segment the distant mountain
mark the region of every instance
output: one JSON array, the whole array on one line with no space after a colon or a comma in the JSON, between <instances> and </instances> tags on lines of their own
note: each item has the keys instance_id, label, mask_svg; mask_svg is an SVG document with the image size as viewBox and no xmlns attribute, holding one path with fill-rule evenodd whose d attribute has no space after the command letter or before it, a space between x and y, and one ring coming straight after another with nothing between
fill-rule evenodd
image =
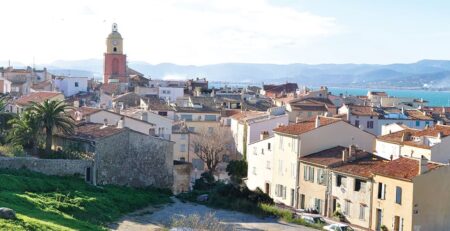
<instances>
[{"instance_id":1,"label":"distant mountain","mask_svg":"<svg viewBox=\"0 0 450 231\"><path fill-rule=\"evenodd\" d=\"M373 87L399 87L418 88L423 87L450 88L450 60L422 60L416 63L383 65L373 64L322 64L312 65L296 63L283 65L271 64L229 63L197 66L191 65L180 65L169 63L163 63L155 65L140 61L130 61L127 65L151 78L160 79L182 79L204 77L211 81L240 82L248 82L259 85L263 82L270 82L274 83L290 81L297 82L302 85L317 86L321 85L336 86ZM71 61L61 60L45 65L50 71L56 74L102 78L103 61L99 59L89 59L87 60L75 60Z\"/></svg>"}]
</instances>

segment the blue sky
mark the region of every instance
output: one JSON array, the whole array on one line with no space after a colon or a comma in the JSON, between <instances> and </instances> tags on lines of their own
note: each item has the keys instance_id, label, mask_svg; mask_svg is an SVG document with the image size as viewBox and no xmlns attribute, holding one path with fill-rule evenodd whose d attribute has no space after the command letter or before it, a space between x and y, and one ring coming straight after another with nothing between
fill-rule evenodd
<instances>
[{"instance_id":1,"label":"blue sky","mask_svg":"<svg viewBox=\"0 0 450 231\"><path fill-rule=\"evenodd\" d=\"M0 16L0 25L3 31L2 42L0 46L0 60L11 60L31 65L34 56L36 63L50 63L56 60L101 59L105 48L105 40L113 22L117 22L125 41L124 49L129 59L155 63L170 62L180 64L192 64L196 65L229 62L268 63L407 63L425 59L450 59L450 1L422 0L394 0L389 1L371 0L230 0L181 0L149 1L127 0L95 1L18 0L4 2L1 7L5 9Z\"/></svg>"}]
</instances>

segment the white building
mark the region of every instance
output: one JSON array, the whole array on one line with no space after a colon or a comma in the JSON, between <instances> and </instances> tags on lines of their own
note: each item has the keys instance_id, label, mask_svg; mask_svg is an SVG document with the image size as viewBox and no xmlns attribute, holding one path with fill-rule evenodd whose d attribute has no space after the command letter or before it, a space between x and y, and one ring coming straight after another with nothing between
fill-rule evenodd
<instances>
[{"instance_id":1,"label":"white building","mask_svg":"<svg viewBox=\"0 0 450 231\"><path fill-rule=\"evenodd\" d=\"M288 115L284 113L284 108L280 106L280 110L274 110L271 112L249 111L244 111L234 115L231 118L231 126L230 126L232 133L236 146L237 151L242 155L246 156L250 150L247 150L247 145L254 142L259 140L261 132L268 132L270 136L273 135L273 129L281 125L287 125L289 121Z\"/></svg>"},{"instance_id":2,"label":"white building","mask_svg":"<svg viewBox=\"0 0 450 231\"><path fill-rule=\"evenodd\" d=\"M271 163L272 176L257 175L253 175L250 167L248 174L248 182L261 182L272 181L269 186L271 195L275 202L298 208L299 196L298 186L299 162L299 158L306 155L341 145L344 146L355 145L362 150L373 151L374 148L375 136L359 129L340 119L319 116L314 120L308 121L304 121L294 124L279 127L274 130L273 144L271 146L273 157ZM251 179L254 177L260 177L264 179ZM253 147L258 144L255 143L249 146ZM250 149L248 156L252 155Z\"/></svg>"},{"instance_id":3,"label":"white building","mask_svg":"<svg viewBox=\"0 0 450 231\"><path fill-rule=\"evenodd\" d=\"M185 96L184 95L184 88L174 87L159 87L158 90L158 95L160 99L163 99L170 102L175 102L177 98Z\"/></svg>"},{"instance_id":4,"label":"white building","mask_svg":"<svg viewBox=\"0 0 450 231\"><path fill-rule=\"evenodd\" d=\"M434 162L447 163L450 159L450 126L444 125L438 125L421 130L410 129L406 128L402 130L381 136L378 137L376 141L376 155L380 156L387 159L396 159L402 156L418 158L422 158L423 157Z\"/></svg>"},{"instance_id":5,"label":"white building","mask_svg":"<svg viewBox=\"0 0 450 231\"><path fill-rule=\"evenodd\" d=\"M61 92L67 97L74 95L81 92L87 92L88 86L88 78L86 77L68 77L63 76L55 78L55 80L56 90Z\"/></svg>"},{"instance_id":6,"label":"white building","mask_svg":"<svg viewBox=\"0 0 450 231\"><path fill-rule=\"evenodd\" d=\"M249 152L247 156L248 168L248 178L246 184L249 189L254 190L258 188L270 196L273 196L271 192L272 179L273 157L273 144L275 140L273 136L269 137L268 133L263 133L258 141L249 144L248 146Z\"/></svg>"}]
</instances>

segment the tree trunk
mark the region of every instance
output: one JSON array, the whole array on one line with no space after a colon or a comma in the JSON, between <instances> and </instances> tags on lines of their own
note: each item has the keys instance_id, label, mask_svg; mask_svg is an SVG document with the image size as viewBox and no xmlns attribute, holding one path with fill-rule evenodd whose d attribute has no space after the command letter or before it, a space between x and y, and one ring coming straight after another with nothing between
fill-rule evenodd
<instances>
[{"instance_id":1,"label":"tree trunk","mask_svg":"<svg viewBox=\"0 0 450 231\"><path fill-rule=\"evenodd\" d=\"M46 141L45 150L46 154L50 154L52 145L52 129L48 129L47 127L46 132Z\"/></svg>"}]
</instances>

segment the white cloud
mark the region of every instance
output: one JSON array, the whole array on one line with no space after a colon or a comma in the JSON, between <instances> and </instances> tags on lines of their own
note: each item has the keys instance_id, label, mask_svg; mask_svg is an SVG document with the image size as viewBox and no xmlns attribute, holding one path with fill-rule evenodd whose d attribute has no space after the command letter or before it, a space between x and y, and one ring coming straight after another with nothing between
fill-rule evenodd
<instances>
[{"instance_id":1,"label":"white cloud","mask_svg":"<svg viewBox=\"0 0 450 231\"><path fill-rule=\"evenodd\" d=\"M300 12L291 8L274 6L262 0L249 0L243 1L229 0L217 1L201 0L179 1L172 0L164 1L123 1L119 0L107 1L58 1L54 0L32 1L8 1L3 4L3 11L0 15L0 25L3 31L0 60L9 59L31 62L33 55L38 62L48 62L59 59L76 59L101 58L105 48L104 40L109 32L111 23L117 22L121 33L125 40L124 49L130 59L146 61L151 63L170 62L185 64L201 64L225 62L295 62L302 49L318 39L332 35L339 31L334 19L320 16L307 12Z\"/></svg>"}]
</instances>

